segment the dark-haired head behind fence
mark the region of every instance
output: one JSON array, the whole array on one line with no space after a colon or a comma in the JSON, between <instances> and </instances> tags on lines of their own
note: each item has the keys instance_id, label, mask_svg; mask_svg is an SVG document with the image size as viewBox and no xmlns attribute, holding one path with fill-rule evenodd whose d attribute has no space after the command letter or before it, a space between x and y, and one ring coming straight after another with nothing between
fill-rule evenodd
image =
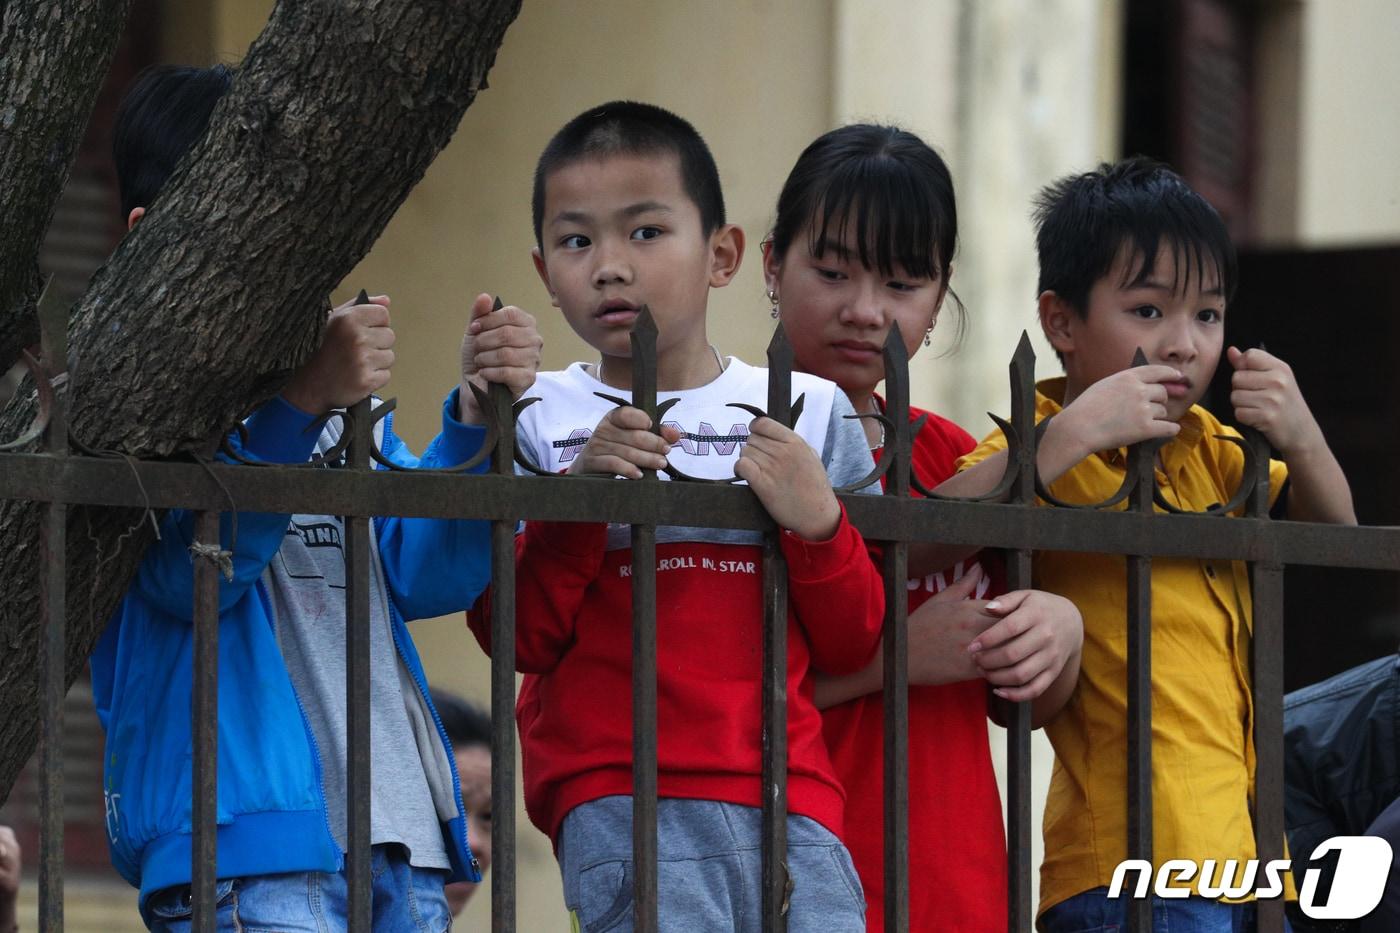
<instances>
[{"instance_id":1,"label":"dark-haired head behind fence","mask_svg":"<svg viewBox=\"0 0 1400 933\"><path fill-rule=\"evenodd\" d=\"M909 878L909 929L934 929L951 916L972 929L994 929L1006 923L1006 857L1000 802L986 728L989 701L1034 700L1038 722L1060 708L1076 678L1081 627L1078 613L1067 600L1040 592L1005 594L1001 562L996 555L960 554L957 564L934 549L911 547L909 555L909 681L909 735L925 737L909 743L909 839ZM836 381L858 411L882 417L886 406L876 390L886 374L881 350L896 324L911 357L932 332L947 294L957 239L957 219L951 175L940 156L916 135L896 127L859 124L833 129L810 144L797 160L779 196L775 226L763 249L768 295L795 350L797 368ZM816 695L832 760L847 794L846 837L869 900L868 930L884 930L883 747L882 663L878 660L849 677L818 677ZM910 420L925 419L913 442L913 468L923 488L933 488L953 474L956 458L976 446L970 435L946 419L910 406ZM871 447L883 449L885 431L876 417L864 421ZM958 845L929 844L954 838Z\"/></svg>"},{"instance_id":2,"label":"dark-haired head behind fence","mask_svg":"<svg viewBox=\"0 0 1400 933\"><path fill-rule=\"evenodd\" d=\"M490 714L461 697L438 688L432 688L431 696L452 747L460 781L462 802L468 817L468 837L471 849L483 876L489 870L492 858L492 730ZM455 918L477 890L478 882L463 881L447 885L446 894L450 911Z\"/></svg>"},{"instance_id":3,"label":"dark-haired head behind fence","mask_svg":"<svg viewBox=\"0 0 1400 933\"><path fill-rule=\"evenodd\" d=\"M707 340L708 290L728 284L742 261L743 232L724 221L717 171L702 139L689 123L652 105L617 101L587 110L558 133L540 159L534 205L540 240L533 259L553 302L601 359L540 376L517 426L521 450L545 471L637 478L665 467L705 480L744 479L779 526L789 571L788 768L787 868L791 878L790 929L864 930L859 886L841 842L841 791L822 745L819 716L809 698L811 667L844 671L864 663L875 649L882 605L880 580L830 487L858 482L872 469L870 455L844 396L830 382L794 374L791 394L806 399L793 427L742 414L728 403L767 407L769 373L720 354ZM517 706L530 818L556 841L567 903L585 929L602 928L632 910L632 766L632 581L644 562L656 571L659 912L669 930L757 929L763 903L781 906L781 887L760 893L764 573L760 535L695 527L657 529L655 546L632 545L624 528L529 521L517 547L517 664L527 675ZM658 434L646 412L611 400L632 390L632 331L645 304L655 325L655 390L666 411ZM489 647L487 615L472 613L473 632Z\"/></svg>"},{"instance_id":4,"label":"dark-haired head behind fence","mask_svg":"<svg viewBox=\"0 0 1400 933\"><path fill-rule=\"evenodd\" d=\"M396 930L411 914L444 929L450 919L442 888L446 879L477 879L446 737L436 725L420 662L404 621L466 609L489 577L489 527L483 522L381 518L365 523L331 515L239 513L235 543L229 514L222 516L219 549L232 552L228 580L219 582L217 912L219 929L341 926L351 908L347 870L350 811L368 804L374 930ZM191 758L192 610L190 545L195 539L195 515L173 510L91 658L94 697L107 737L104 781L113 862L140 894L142 917L155 930L188 927L192 907ZM344 422L317 423L320 414L358 402L386 384L394 358L387 296L347 303L331 312L321 344L278 395L257 408L227 443L244 460L297 465L336 446ZM164 68L142 74L121 109L114 147L122 180L123 211L136 235L158 218L144 216L182 157L199 140L219 98L231 88L228 69ZM516 307L492 311L489 296L481 295L469 315L458 381L443 403L440 432L420 461L395 435L389 418L375 422L373 443L385 459L403 468L451 468L472 459L485 442L485 428L468 384L506 383L517 396L532 382L541 344L530 317ZM374 722L369 793L348 791L347 591L368 591L368 690L357 693L359 720ZM351 549L375 555L366 580L351 574L346 557Z\"/></svg>"},{"instance_id":5,"label":"dark-haired head behind fence","mask_svg":"<svg viewBox=\"0 0 1400 933\"><path fill-rule=\"evenodd\" d=\"M1039 479L1062 502L1089 506L1110 499L1124 482L1128 445L1155 442L1156 485L1171 507L1192 512L1219 511L1245 480L1245 458L1238 434L1197 403L1223 352L1223 319L1235 282L1234 254L1223 224L1212 208L1169 169L1140 158L1055 181L1036 201L1041 267L1040 319L1047 338L1064 362L1066 376L1037 385L1036 421L1050 418L1036 449ZM1256 855L1251 798L1254 779L1250 668L1252 589L1244 564L1198 559L1157 559L1151 563L1151 843L1158 858L1242 865ZM1128 610L1128 576L1122 557L1041 550L1034 559L1037 584L1072 599L1084 615L1084 641L1076 701L1046 727L1058 757L1045 813L1039 930L1055 933L1122 921L1128 898L1106 898L1115 869L1128 855L1127 619L1141 620L1141 612ZM1236 420L1262 431L1283 459L1269 463L1269 502L1293 519L1355 523L1348 486L1286 364L1264 351L1229 349ZM1225 925L1252 922L1253 904L1226 903L1197 895L1219 877L1191 878L1192 897L1154 900L1153 911L1182 921ZM1004 470L1006 440L998 430L959 463L963 471L946 489L966 495L991 489ZM1146 365L1132 365L1139 349Z\"/></svg>"}]
</instances>

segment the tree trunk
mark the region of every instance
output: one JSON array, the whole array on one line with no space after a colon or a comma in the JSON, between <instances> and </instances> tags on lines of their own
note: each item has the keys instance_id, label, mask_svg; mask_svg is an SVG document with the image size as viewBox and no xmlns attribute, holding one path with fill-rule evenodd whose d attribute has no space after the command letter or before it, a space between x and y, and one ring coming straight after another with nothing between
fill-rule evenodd
<instances>
[{"instance_id":1,"label":"tree trunk","mask_svg":"<svg viewBox=\"0 0 1400 933\"><path fill-rule=\"evenodd\" d=\"M276 390L317 341L330 292L365 254L455 129L484 80L520 0L280 0L211 119L208 133L184 159L147 214L94 279L70 320L69 430L86 445L150 459L205 447ZM0 622L0 788L2 800L36 741L34 665L38 650L38 506L28 503L0 502L0 577L6 588ZM72 508L68 525L68 675L76 676L134 573L151 532L137 511ZM0 418L0 437L14 437L33 416L33 399L17 399Z\"/></svg>"},{"instance_id":2,"label":"tree trunk","mask_svg":"<svg viewBox=\"0 0 1400 933\"><path fill-rule=\"evenodd\" d=\"M129 0L11 0L0 13L0 180L0 214L5 220L0 226L0 374L18 359L21 349L38 341L38 326L34 311L38 285L37 248L49 226L55 203L61 192L125 21Z\"/></svg>"}]
</instances>

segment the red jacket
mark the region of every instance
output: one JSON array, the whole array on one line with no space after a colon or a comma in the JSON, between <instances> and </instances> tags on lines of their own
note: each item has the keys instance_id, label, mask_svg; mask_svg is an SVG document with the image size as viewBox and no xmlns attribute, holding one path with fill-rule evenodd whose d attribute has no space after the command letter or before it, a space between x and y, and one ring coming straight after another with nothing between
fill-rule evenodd
<instances>
[{"instance_id":1,"label":"red jacket","mask_svg":"<svg viewBox=\"0 0 1400 933\"><path fill-rule=\"evenodd\" d=\"M528 673L517 702L527 812L534 823L555 840L563 818L573 807L603 796L632 793L631 616L631 550L605 550L605 525L531 522L517 539L517 668ZM761 805L762 562L760 549L746 545L676 541L657 545L658 796L726 801L756 807ZM882 585L860 535L843 517L831 540L813 543L784 532L780 545L789 567L788 675L789 811L815 819L839 835L844 798L822 739L821 717L812 702L811 667L835 674L857 670L872 658L884 614ZM475 610L469 617L473 633L489 652L489 616Z\"/></svg>"}]
</instances>

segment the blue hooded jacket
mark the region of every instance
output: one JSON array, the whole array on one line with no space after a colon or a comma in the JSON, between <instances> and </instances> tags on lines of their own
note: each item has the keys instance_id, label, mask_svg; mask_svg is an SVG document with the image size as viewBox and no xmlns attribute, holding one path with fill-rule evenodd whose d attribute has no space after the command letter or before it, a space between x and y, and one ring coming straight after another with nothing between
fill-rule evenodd
<instances>
[{"instance_id":1,"label":"blue hooded jacket","mask_svg":"<svg viewBox=\"0 0 1400 933\"><path fill-rule=\"evenodd\" d=\"M193 754L191 725L193 566L188 547L193 538L193 513L176 509L163 517L160 540L149 549L129 590L98 643L90 662L97 713L107 735L103 774L108 836L114 867L139 890L142 908L152 892L191 882ZM272 605L262 573L282 545L290 515L240 512L231 581L220 580L218 700L217 855L219 878L306 871L339 872L344 857L330 830L322 788L320 754L278 645ZM468 608L490 580L490 540L488 523L389 517L372 522L388 592L392 639L436 725L451 771L457 816L441 824L454 880L481 880L467 843L466 819L450 743L429 697L424 671L404 620L440 616ZM303 463L317 446L312 418L277 397L246 419L245 457L275 463ZM482 447L485 430L456 421L457 390L444 403L441 431L419 461L392 432L391 414L383 420L380 448L387 458L406 467L442 468L466 461ZM230 515L222 516L222 546L230 547Z\"/></svg>"}]
</instances>

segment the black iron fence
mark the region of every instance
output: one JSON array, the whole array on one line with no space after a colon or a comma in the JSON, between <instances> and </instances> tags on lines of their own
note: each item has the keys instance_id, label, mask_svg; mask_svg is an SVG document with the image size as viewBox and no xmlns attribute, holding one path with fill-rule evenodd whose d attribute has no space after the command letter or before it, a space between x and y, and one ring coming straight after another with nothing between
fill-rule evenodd
<instances>
[{"instance_id":1,"label":"black iron fence","mask_svg":"<svg viewBox=\"0 0 1400 933\"><path fill-rule=\"evenodd\" d=\"M0 447L0 497L40 503L42 588L40 929L62 929L62 701L64 693L65 519L70 505L196 510L195 579L193 874L194 929L214 930L219 514L225 510L346 516L347 699L349 712L348 824L352 930L369 930L369 518L378 515L481 519L492 522L492 712L494 724L492 930L516 929L514 535L518 520L613 522L632 525L635 922L641 932L657 929L655 530L671 524L764 532L763 835L764 930L784 931L786 792L786 575L773 524L749 489L721 481L660 481L653 471L637 482L515 474L516 462L537 473L516 446L514 420L521 408L500 385L484 397L492 472L467 476L453 470L406 470L390 465L373 443L373 424L394 406L360 403L344 414L343 445L325 456L344 459L344 469L125 461L72 454L59 391L65 354L63 326L46 328L44 361L30 361L41 412L25 435ZM1282 717L1282 566L1289 563L1400 570L1400 527L1341 527L1274 521L1268 515L1268 446L1260 436L1247 438L1247 474L1230 504L1210 513L1178 514L1155 490L1152 448L1146 444L1131 448L1126 479L1116 496L1093 507L1042 507L1049 496L1035 475L1034 356L1024 336L1010 364L1012 399L1006 472L996 491L976 500L951 500L934 494L911 475L907 356L896 332L886 346L886 450L864 486L885 480L884 496L841 494L848 516L869 540L884 544L885 896L887 930L908 929L906 562L911 541L1005 549L1010 589L1030 587L1032 552L1043 549L1127 555L1128 588L1128 857L1152 862L1151 721L1151 562L1154 556L1248 561L1253 589L1252 663L1257 764L1255 833L1260 861L1283 856ZM1017 703L1008 725L1008 931L1031 930L1030 706ZM658 419L654 328L640 319L633 335L633 404ZM770 347L768 416L787 424L801 402L790 398L791 353L779 328ZM1260 902L1260 930L1282 931L1282 900ZM1150 929L1149 899L1135 905L1132 930ZM1224 516L1240 506L1245 518ZM42 452L8 452L28 445Z\"/></svg>"}]
</instances>

